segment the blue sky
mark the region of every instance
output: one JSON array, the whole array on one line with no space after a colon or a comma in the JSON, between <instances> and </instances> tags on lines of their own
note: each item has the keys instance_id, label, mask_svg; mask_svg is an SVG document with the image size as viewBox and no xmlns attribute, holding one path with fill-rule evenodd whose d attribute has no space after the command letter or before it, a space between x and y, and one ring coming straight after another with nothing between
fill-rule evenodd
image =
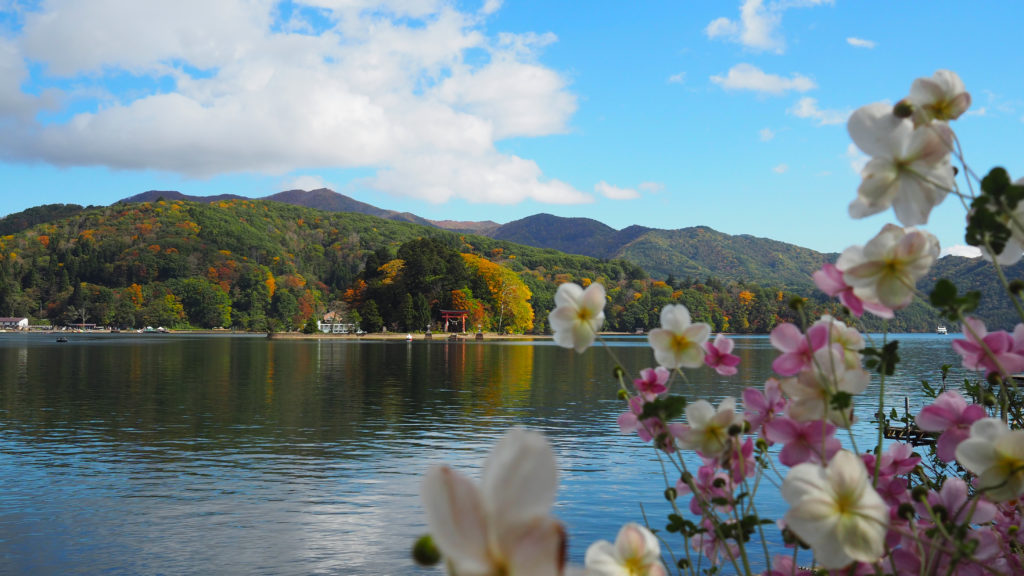
<instances>
[{"instance_id":1,"label":"blue sky","mask_svg":"<svg viewBox=\"0 0 1024 576\"><path fill-rule=\"evenodd\" d=\"M855 167L865 160L852 146L844 122L859 105L905 97L913 80L944 68L958 72L974 98L970 111L953 125L976 172L1002 164L1017 179L1024 122L1024 85L1018 46L1024 5L1010 1L984 3L778 0L736 2L499 0L454 3L435 0L179 0L171 3L130 0L0 0L0 215L47 203L108 204L146 190L174 190L198 196L230 193L260 198L287 189L328 187L362 201L435 219L509 221L540 212L595 218L618 229L633 224L669 229L703 225L731 234L753 234L828 252L864 243L894 218L891 211L854 222L846 214L860 180ZM934 211L927 227L946 249L962 243L964 208L951 196Z\"/></svg>"}]
</instances>

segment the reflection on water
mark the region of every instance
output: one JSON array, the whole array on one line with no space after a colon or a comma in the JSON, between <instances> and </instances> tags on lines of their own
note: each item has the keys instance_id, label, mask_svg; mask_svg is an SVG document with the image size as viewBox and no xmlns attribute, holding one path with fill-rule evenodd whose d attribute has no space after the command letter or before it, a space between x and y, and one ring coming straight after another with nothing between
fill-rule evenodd
<instances>
[{"instance_id":1,"label":"reflection on water","mask_svg":"<svg viewBox=\"0 0 1024 576\"><path fill-rule=\"evenodd\" d=\"M613 538L622 521L639 519L642 504L658 525L665 511L658 460L635 437L619 435L614 420L625 407L615 398L614 361L599 349L578 355L545 342L360 342L325 340L284 341L252 337L78 336L60 345L47 335L0 336L0 573L343 574L435 574L410 564L407 547L425 529L418 501L419 478L429 465L445 462L474 475L495 439L511 424L545 430L558 453L561 484L556 513L568 525L571 559L578 564L591 540ZM676 391L715 401L769 377L773 353L766 337L736 338L742 372L728 379L705 369L690 372L688 383L675 383ZM901 408L907 395L914 411L923 403L916 389L921 379L935 380L941 363L959 365L946 336L901 336L904 368L889 384L891 402ZM610 340L615 357L632 373L651 364L653 358L642 337ZM878 388L860 400L870 407Z\"/></svg>"}]
</instances>

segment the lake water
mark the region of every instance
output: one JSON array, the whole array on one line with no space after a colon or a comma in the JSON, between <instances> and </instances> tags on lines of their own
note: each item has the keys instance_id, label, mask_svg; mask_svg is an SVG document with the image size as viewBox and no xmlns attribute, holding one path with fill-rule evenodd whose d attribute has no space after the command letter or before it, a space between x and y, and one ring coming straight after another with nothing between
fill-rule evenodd
<instances>
[{"instance_id":1,"label":"lake water","mask_svg":"<svg viewBox=\"0 0 1024 576\"><path fill-rule=\"evenodd\" d=\"M642 504L655 525L661 525L667 510L658 460L635 436L620 435L614 420L625 409L611 375L614 364L605 351L595 348L582 355L542 342L280 340L241 336L71 335L69 343L57 343L52 335L0 334L0 574L439 574L412 564L408 548L426 528L418 496L421 475L432 464L447 463L474 476L493 443L512 424L544 430L552 442L559 462L560 488L555 512L570 534L570 561L581 563L587 545L598 538L613 539L622 522L639 519ZM953 383L964 379L949 336L899 336L904 363L887 387L892 404L901 408L906 395L914 412L922 405L918 381L938 381L941 363L955 365ZM738 397L745 385L760 384L769 376L774 352L763 337L736 337L741 373L726 379L705 368L690 373L690 384L675 387L692 398ZM610 340L615 355L633 374L654 361L643 337ZM860 400L870 406L877 399L877 387Z\"/></svg>"}]
</instances>

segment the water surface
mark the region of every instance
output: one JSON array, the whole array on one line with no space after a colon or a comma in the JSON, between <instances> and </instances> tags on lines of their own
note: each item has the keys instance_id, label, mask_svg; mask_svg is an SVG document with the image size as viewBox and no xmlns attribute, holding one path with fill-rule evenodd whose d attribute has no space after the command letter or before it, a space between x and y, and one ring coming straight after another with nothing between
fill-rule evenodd
<instances>
[{"instance_id":1,"label":"water surface","mask_svg":"<svg viewBox=\"0 0 1024 576\"><path fill-rule=\"evenodd\" d=\"M495 439L513 424L544 430L554 446L559 463L560 487L555 513L567 524L572 562L580 563L587 545L598 538L613 539L622 522L639 519L642 505L657 526L666 514L660 465L636 437L619 434L614 420L624 409L611 376L615 361L599 348L580 355L543 341L478 342L418 341L268 340L259 336L73 335L69 343L56 343L51 335L3 334L0 345L0 574L438 574L412 565L408 546L425 528L418 495L421 474L431 465L447 463L474 476ZM960 365L949 345L954 336L899 336L904 364L886 388L892 404L901 408L907 396L913 413L923 404L918 384L923 378L937 383L941 363ZM692 371L688 384L676 383L677 391L715 402L767 379L774 354L766 337L739 337L736 352L742 359L740 375L726 379L707 369ZM633 373L654 361L643 337L610 340L614 355ZM869 406L878 399L876 387L859 400ZM782 512L777 502L767 504L768 512Z\"/></svg>"}]
</instances>

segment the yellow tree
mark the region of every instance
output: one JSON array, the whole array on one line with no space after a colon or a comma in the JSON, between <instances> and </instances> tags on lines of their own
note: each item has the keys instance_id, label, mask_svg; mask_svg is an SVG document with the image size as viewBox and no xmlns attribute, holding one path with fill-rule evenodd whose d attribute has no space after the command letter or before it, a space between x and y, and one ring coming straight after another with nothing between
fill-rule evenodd
<instances>
[{"instance_id":1,"label":"yellow tree","mask_svg":"<svg viewBox=\"0 0 1024 576\"><path fill-rule=\"evenodd\" d=\"M533 294L519 276L511 270L476 255L463 253L462 256L468 269L480 277L487 286L492 313L492 322L496 322L496 328L499 332L507 328L507 331L521 333L533 329L533 311L529 301Z\"/></svg>"}]
</instances>

